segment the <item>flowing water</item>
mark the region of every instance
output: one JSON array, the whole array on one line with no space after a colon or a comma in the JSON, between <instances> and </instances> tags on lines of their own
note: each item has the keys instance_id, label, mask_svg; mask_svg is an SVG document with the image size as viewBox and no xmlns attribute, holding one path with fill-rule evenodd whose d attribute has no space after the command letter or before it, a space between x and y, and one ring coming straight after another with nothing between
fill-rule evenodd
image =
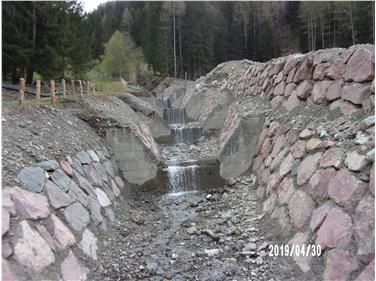
<instances>
[{"instance_id":1,"label":"flowing water","mask_svg":"<svg viewBox=\"0 0 376 281\"><path fill-rule=\"evenodd\" d=\"M166 168L169 182L169 187L170 195L175 196L185 194L191 192L196 192L199 186L198 167L195 163L194 165L182 166L175 166L171 165Z\"/></svg>"},{"instance_id":2,"label":"flowing water","mask_svg":"<svg viewBox=\"0 0 376 281\"><path fill-rule=\"evenodd\" d=\"M160 100L160 103L164 108L163 116L165 121L169 124L171 130L171 134L173 138L173 143L170 148L178 151L176 153L181 155L178 145L184 143L188 145L193 144L203 137L203 130L198 123L192 122L188 123L186 113L184 108L172 108L168 99ZM198 164L190 159L176 159L170 162L165 170L166 174L167 172L169 196L177 196L192 192L196 192L199 188L199 173L198 175L199 168Z\"/></svg>"}]
</instances>

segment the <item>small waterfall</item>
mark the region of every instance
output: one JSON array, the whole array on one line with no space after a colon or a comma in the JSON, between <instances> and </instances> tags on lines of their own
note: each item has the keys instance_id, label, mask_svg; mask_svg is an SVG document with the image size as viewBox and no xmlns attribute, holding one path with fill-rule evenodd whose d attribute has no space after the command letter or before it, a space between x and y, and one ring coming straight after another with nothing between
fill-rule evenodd
<instances>
[{"instance_id":1,"label":"small waterfall","mask_svg":"<svg viewBox=\"0 0 376 281\"><path fill-rule=\"evenodd\" d=\"M170 125L173 138L175 143L181 143L192 144L203 136L203 129L200 127L186 127L183 125L175 125L177 126Z\"/></svg>"},{"instance_id":2,"label":"small waterfall","mask_svg":"<svg viewBox=\"0 0 376 281\"><path fill-rule=\"evenodd\" d=\"M163 116L166 121L170 124L185 123L186 121L186 116L185 109L177 108L164 108Z\"/></svg>"},{"instance_id":3,"label":"small waterfall","mask_svg":"<svg viewBox=\"0 0 376 281\"><path fill-rule=\"evenodd\" d=\"M169 187L170 193L174 194L178 194L183 193L189 191L194 191L198 189L199 184L198 169L198 165L190 165L188 166L168 166L166 170L167 170L167 174L169 182Z\"/></svg>"},{"instance_id":4,"label":"small waterfall","mask_svg":"<svg viewBox=\"0 0 376 281\"><path fill-rule=\"evenodd\" d=\"M163 98L158 100L162 108L171 108L171 104L170 99L166 98Z\"/></svg>"}]
</instances>

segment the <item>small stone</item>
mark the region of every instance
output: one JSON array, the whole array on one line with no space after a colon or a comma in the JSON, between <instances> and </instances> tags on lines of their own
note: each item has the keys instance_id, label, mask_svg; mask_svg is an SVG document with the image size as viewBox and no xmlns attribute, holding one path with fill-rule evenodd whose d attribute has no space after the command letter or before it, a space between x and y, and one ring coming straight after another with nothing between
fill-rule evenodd
<instances>
[{"instance_id":1,"label":"small stone","mask_svg":"<svg viewBox=\"0 0 376 281\"><path fill-rule=\"evenodd\" d=\"M111 209L113 208L107 207L105 209L105 216L109 222L114 223L115 221L115 214L113 210Z\"/></svg>"},{"instance_id":2,"label":"small stone","mask_svg":"<svg viewBox=\"0 0 376 281\"><path fill-rule=\"evenodd\" d=\"M311 152L319 149L323 147L322 141L318 139L314 138L312 138L308 140L306 144L306 150L309 152Z\"/></svg>"},{"instance_id":3,"label":"small stone","mask_svg":"<svg viewBox=\"0 0 376 281\"><path fill-rule=\"evenodd\" d=\"M52 237L45 226L39 224L36 226L37 230L41 236L46 242L50 248L54 251L56 250L55 243L54 239Z\"/></svg>"},{"instance_id":4,"label":"small stone","mask_svg":"<svg viewBox=\"0 0 376 281\"><path fill-rule=\"evenodd\" d=\"M8 188L3 188L2 191L1 203L3 208L9 212L9 214L14 215L16 214L16 210L15 205L11 198L12 188L6 187Z\"/></svg>"},{"instance_id":5,"label":"small stone","mask_svg":"<svg viewBox=\"0 0 376 281\"><path fill-rule=\"evenodd\" d=\"M92 160L90 156L87 152L83 151L81 151L76 154L77 159L79 160L81 164L91 164L92 162Z\"/></svg>"},{"instance_id":6,"label":"small stone","mask_svg":"<svg viewBox=\"0 0 376 281\"><path fill-rule=\"evenodd\" d=\"M17 262L22 265L26 267L35 271L39 271L44 268L55 262L55 258L53 252L43 238L34 230L30 227L29 223L25 221L21 221L18 226L18 230L21 236L15 244L14 249L14 257Z\"/></svg>"},{"instance_id":7,"label":"small stone","mask_svg":"<svg viewBox=\"0 0 376 281\"><path fill-rule=\"evenodd\" d=\"M346 166L349 170L354 171L362 171L370 162L366 155L361 155L357 152L355 151L351 151L353 152L349 152L346 154L345 163Z\"/></svg>"},{"instance_id":8,"label":"small stone","mask_svg":"<svg viewBox=\"0 0 376 281\"><path fill-rule=\"evenodd\" d=\"M371 261L374 257L375 241L375 230L373 220L374 222L375 201L373 196L369 195L360 201L356 209L354 220L354 235L357 245L357 255L362 261L366 263Z\"/></svg>"},{"instance_id":9,"label":"small stone","mask_svg":"<svg viewBox=\"0 0 376 281\"><path fill-rule=\"evenodd\" d=\"M10 215L8 211L3 208L2 211L1 217L2 219L2 235L3 235L8 232L10 225Z\"/></svg>"},{"instance_id":10,"label":"small stone","mask_svg":"<svg viewBox=\"0 0 376 281\"><path fill-rule=\"evenodd\" d=\"M146 269L149 274L152 275L153 275L157 274L158 266L159 265L155 262L148 262L146 265Z\"/></svg>"},{"instance_id":11,"label":"small stone","mask_svg":"<svg viewBox=\"0 0 376 281\"><path fill-rule=\"evenodd\" d=\"M71 181L69 190L68 195L76 201L80 202L83 206L87 207L89 204L88 197L83 190L79 188L77 184L73 181Z\"/></svg>"},{"instance_id":12,"label":"small stone","mask_svg":"<svg viewBox=\"0 0 376 281\"><path fill-rule=\"evenodd\" d=\"M2 255L4 258L8 258L13 254L13 250L12 247L9 242L2 242L2 250L1 248Z\"/></svg>"},{"instance_id":13,"label":"small stone","mask_svg":"<svg viewBox=\"0 0 376 281\"><path fill-rule=\"evenodd\" d=\"M44 184L45 178L44 170L38 167L27 167L23 169L22 169L20 173L17 176L17 180L21 182L25 187L27 190L38 193L43 191Z\"/></svg>"},{"instance_id":14,"label":"small stone","mask_svg":"<svg viewBox=\"0 0 376 281\"><path fill-rule=\"evenodd\" d=\"M365 130L375 125L375 116L370 116L366 118L361 121L361 126L363 130Z\"/></svg>"},{"instance_id":15,"label":"small stone","mask_svg":"<svg viewBox=\"0 0 376 281\"><path fill-rule=\"evenodd\" d=\"M103 186L103 181L100 175L97 170L98 169L95 169L93 165L85 165L84 164L83 169L87 178L89 179L90 183L96 186Z\"/></svg>"},{"instance_id":16,"label":"small stone","mask_svg":"<svg viewBox=\"0 0 376 281\"><path fill-rule=\"evenodd\" d=\"M46 171L53 171L58 168L59 168L59 165L57 161L55 160L46 160L48 161L44 161L37 163L37 165L36 166L41 168Z\"/></svg>"},{"instance_id":17,"label":"small stone","mask_svg":"<svg viewBox=\"0 0 376 281\"><path fill-rule=\"evenodd\" d=\"M342 99L350 102L357 105L361 105L363 101L370 93L370 86L366 84L350 83L352 84L347 84L342 88L341 95Z\"/></svg>"},{"instance_id":18,"label":"small stone","mask_svg":"<svg viewBox=\"0 0 376 281\"><path fill-rule=\"evenodd\" d=\"M374 280L375 272L375 262L376 261L372 260L355 280L356 281L365 281Z\"/></svg>"},{"instance_id":19,"label":"small stone","mask_svg":"<svg viewBox=\"0 0 376 281\"><path fill-rule=\"evenodd\" d=\"M118 182L120 178L121 181L121 179L122 178L118 177L117 176L118 180L116 180L114 167L113 166L111 162L111 161L108 160L103 162L103 166L104 166L106 171L111 177L115 177L115 179L116 183L120 186Z\"/></svg>"},{"instance_id":20,"label":"small stone","mask_svg":"<svg viewBox=\"0 0 376 281\"><path fill-rule=\"evenodd\" d=\"M209 229L205 229L200 232L203 234L205 234L211 237L213 240L218 241L220 237L219 236L219 235L213 232L213 231Z\"/></svg>"},{"instance_id":21,"label":"small stone","mask_svg":"<svg viewBox=\"0 0 376 281\"><path fill-rule=\"evenodd\" d=\"M312 99L315 104L321 104L325 102L326 100L327 93L329 88L333 82L331 81L320 81L315 83L312 92Z\"/></svg>"},{"instance_id":22,"label":"small stone","mask_svg":"<svg viewBox=\"0 0 376 281\"><path fill-rule=\"evenodd\" d=\"M67 192L68 192L70 185L71 179L60 169L56 169L51 176L51 179L62 191Z\"/></svg>"},{"instance_id":23,"label":"small stone","mask_svg":"<svg viewBox=\"0 0 376 281\"><path fill-rule=\"evenodd\" d=\"M328 190L329 182L335 177L336 173L335 169L331 168L326 169L322 170L317 170L313 176L311 178L309 184L310 193L312 197L318 200L324 200L328 198Z\"/></svg>"},{"instance_id":24,"label":"small stone","mask_svg":"<svg viewBox=\"0 0 376 281\"><path fill-rule=\"evenodd\" d=\"M143 225L145 221L144 220L142 216L137 214L132 214L131 216L131 220L138 225Z\"/></svg>"},{"instance_id":25,"label":"small stone","mask_svg":"<svg viewBox=\"0 0 376 281\"><path fill-rule=\"evenodd\" d=\"M315 204L311 197L302 191L298 190L296 190L289 200L288 206L290 217L292 222L296 228L299 228L303 227L310 217L312 212L315 207Z\"/></svg>"},{"instance_id":26,"label":"small stone","mask_svg":"<svg viewBox=\"0 0 376 281\"><path fill-rule=\"evenodd\" d=\"M193 226L191 228L190 226L187 230L187 231L190 235L194 234L198 234L199 232L197 228Z\"/></svg>"},{"instance_id":27,"label":"small stone","mask_svg":"<svg viewBox=\"0 0 376 281\"><path fill-rule=\"evenodd\" d=\"M81 231L84 227L88 225L90 221L90 217L88 211L78 202L76 202L64 209L64 213L66 220L74 230L79 231Z\"/></svg>"},{"instance_id":28,"label":"small stone","mask_svg":"<svg viewBox=\"0 0 376 281\"><path fill-rule=\"evenodd\" d=\"M289 153L286 158L283 159L281 165L280 164L279 176L282 177L286 176L291 170L293 166L294 162L294 159L291 153Z\"/></svg>"},{"instance_id":29,"label":"small stone","mask_svg":"<svg viewBox=\"0 0 376 281\"><path fill-rule=\"evenodd\" d=\"M317 237L315 243L316 245L320 245L323 250L327 248L339 247L343 247L347 246L351 239L352 234L351 230L352 228L351 217L338 208L332 208L328 212L324 221L317 233Z\"/></svg>"},{"instance_id":30,"label":"small stone","mask_svg":"<svg viewBox=\"0 0 376 281\"><path fill-rule=\"evenodd\" d=\"M73 162L72 167L74 170L75 171L81 175L81 176L85 176L85 174L82 167L81 163L78 159L74 158L73 157Z\"/></svg>"},{"instance_id":31,"label":"small stone","mask_svg":"<svg viewBox=\"0 0 376 281\"><path fill-rule=\"evenodd\" d=\"M344 83L340 80L339 80L329 86L326 96L326 100L330 102L331 102L340 98L341 98L341 92L343 84Z\"/></svg>"},{"instance_id":32,"label":"small stone","mask_svg":"<svg viewBox=\"0 0 376 281\"><path fill-rule=\"evenodd\" d=\"M125 184L121 177L117 176L114 177L116 178L114 178L119 188L122 189L125 187Z\"/></svg>"},{"instance_id":33,"label":"small stone","mask_svg":"<svg viewBox=\"0 0 376 281\"><path fill-rule=\"evenodd\" d=\"M310 224L309 226L312 231L315 231L320 227L327 215L330 210L336 206L330 201L328 201L326 202L318 208L313 211Z\"/></svg>"},{"instance_id":34,"label":"small stone","mask_svg":"<svg viewBox=\"0 0 376 281\"><path fill-rule=\"evenodd\" d=\"M66 248L75 244L76 242L75 238L71 231L68 228L59 218L52 214L51 217L53 228L53 237L56 241L56 246L57 248L62 250Z\"/></svg>"},{"instance_id":35,"label":"small stone","mask_svg":"<svg viewBox=\"0 0 376 281\"><path fill-rule=\"evenodd\" d=\"M269 214L273 211L276 205L277 197L278 196L274 193L272 193L263 203L263 212Z\"/></svg>"},{"instance_id":36,"label":"small stone","mask_svg":"<svg viewBox=\"0 0 376 281\"><path fill-rule=\"evenodd\" d=\"M97 260L97 252L98 248L97 243L97 239L93 233L90 230L86 229L83 234L82 239L80 245L85 255L89 257L94 260Z\"/></svg>"},{"instance_id":37,"label":"small stone","mask_svg":"<svg viewBox=\"0 0 376 281\"><path fill-rule=\"evenodd\" d=\"M95 152L94 150L90 150L86 152L90 155L90 156L93 161L96 162L100 162L100 160L98 156Z\"/></svg>"},{"instance_id":38,"label":"small stone","mask_svg":"<svg viewBox=\"0 0 376 281\"><path fill-rule=\"evenodd\" d=\"M323 168L334 167L337 169L339 169L341 167L344 160L344 154L342 150L338 148L330 148L324 153L320 160L320 167Z\"/></svg>"},{"instance_id":39,"label":"small stone","mask_svg":"<svg viewBox=\"0 0 376 281\"><path fill-rule=\"evenodd\" d=\"M295 89L284 103L283 106L287 111L291 111L292 110L298 106L299 106L301 102L299 98L298 98L296 94L296 90Z\"/></svg>"},{"instance_id":40,"label":"small stone","mask_svg":"<svg viewBox=\"0 0 376 281\"><path fill-rule=\"evenodd\" d=\"M45 189L46 189L49 200L53 208L57 209L68 206L72 203L73 203L74 199L68 194L64 192L56 185L51 181L47 180L45 184Z\"/></svg>"},{"instance_id":41,"label":"small stone","mask_svg":"<svg viewBox=\"0 0 376 281\"><path fill-rule=\"evenodd\" d=\"M295 190L294 180L291 178L289 178L285 177L279 186L277 190L278 200L279 204L284 204L288 203L289 200Z\"/></svg>"},{"instance_id":42,"label":"small stone","mask_svg":"<svg viewBox=\"0 0 376 281\"><path fill-rule=\"evenodd\" d=\"M66 158L65 158L69 165L73 165L73 160L71 156L69 155L67 155Z\"/></svg>"},{"instance_id":43,"label":"small stone","mask_svg":"<svg viewBox=\"0 0 376 281\"><path fill-rule=\"evenodd\" d=\"M98 188L96 188L95 191L97 198L99 202L102 207L106 207L110 205L111 205L111 201L110 200L106 194L105 192Z\"/></svg>"},{"instance_id":44,"label":"small stone","mask_svg":"<svg viewBox=\"0 0 376 281\"><path fill-rule=\"evenodd\" d=\"M44 195L37 194L21 189L17 187L14 187L9 190L12 201L14 202L17 215L21 216L22 218L35 220L37 219L46 218L50 213L49 207L48 200Z\"/></svg>"},{"instance_id":45,"label":"small stone","mask_svg":"<svg viewBox=\"0 0 376 281\"><path fill-rule=\"evenodd\" d=\"M299 267L303 272L307 272L311 269L310 264L313 256L312 255L308 255L296 254L296 250L292 253L292 257ZM288 243L290 246L295 247L298 245L301 247L304 245L307 245L308 239L309 238L307 233L301 232L297 232L294 236Z\"/></svg>"},{"instance_id":46,"label":"small stone","mask_svg":"<svg viewBox=\"0 0 376 281\"><path fill-rule=\"evenodd\" d=\"M299 159L303 157L305 153L305 149L306 145L305 141L301 140L299 140L292 146L290 151L291 151L292 156L296 159Z\"/></svg>"},{"instance_id":47,"label":"small stone","mask_svg":"<svg viewBox=\"0 0 376 281\"><path fill-rule=\"evenodd\" d=\"M297 185L302 185L308 182L310 178L316 169L320 158L321 158L322 152L318 152L313 155L310 155L305 158L300 164L298 168L297 181Z\"/></svg>"},{"instance_id":48,"label":"small stone","mask_svg":"<svg viewBox=\"0 0 376 281\"><path fill-rule=\"evenodd\" d=\"M365 183L361 181L356 179L347 169L342 169L337 172L335 177L329 182L328 194L336 203L342 206L348 206L355 202L359 201L361 199L367 188Z\"/></svg>"},{"instance_id":49,"label":"small stone","mask_svg":"<svg viewBox=\"0 0 376 281\"><path fill-rule=\"evenodd\" d=\"M121 192L116 183L112 178L111 181L111 185L113 194L117 197L119 197L121 194Z\"/></svg>"},{"instance_id":50,"label":"small stone","mask_svg":"<svg viewBox=\"0 0 376 281\"><path fill-rule=\"evenodd\" d=\"M349 274L358 269L358 265L354 256L350 252L340 249L333 249L328 252L325 270L324 275L324 281L344 280L348 280Z\"/></svg>"},{"instance_id":51,"label":"small stone","mask_svg":"<svg viewBox=\"0 0 376 281\"><path fill-rule=\"evenodd\" d=\"M372 195L375 196L375 167L376 166L372 165L370 172L369 189Z\"/></svg>"},{"instance_id":52,"label":"small stone","mask_svg":"<svg viewBox=\"0 0 376 281\"><path fill-rule=\"evenodd\" d=\"M63 171L68 175L72 177L73 175L73 171L71 166L68 162L64 160L60 160L60 166Z\"/></svg>"},{"instance_id":53,"label":"small stone","mask_svg":"<svg viewBox=\"0 0 376 281\"><path fill-rule=\"evenodd\" d=\"M87 275L90 271L85 267L80 264L78 260L70 250L69 253L67 257L66 257L61 265L62 279L65 281L69 281L73 280L78 281L83 281L87 280Z\"/></svg>"},{"instance_id":54,"label":"small stone","mask_svg":"<svg viewBox=\"0 0 376 281\"><path fill-rule=\"evenodd\" d=\"M299 138L305 140L311 138L313 135L313 131L309 129L305 129L299 134Z\"/></svg>"},{"instance_id":55,"label":"small stone","mask_svg":"<svg viewBox=\"0 0 376 281\"><path fill-rule=\"evenodd\" d=\"M340 105L340 109L343 115L350 115L359 111L360 109L361 111L361 106L358 106L348 101L344 100L340 100L341 104Z\"/></svg>"},{"instance_id":56,"label":"small stone","mask_svg":"<svg viewBox=\"0 0 376 281\"><path fill-rule=\"evenodd\" d=\"M296 89L296 95L300 98L304 100L305 100L311 95L312 87L312 83L310 81L306 80L305 80L298 85Z\"/></svg>"},{"instance_id":57,"label":"small stone","mask_svg":"<svg viewBox=\"0 0 376 281\"><path fill-rule=\"evenodd\" d=\"M222 249L204 249L204 253L210 257L211 257L219 255L222 251Z\"/></svg>"},{"instance_id":58,"label":"small stone","mask_svg":"<svg viewBox=\"0 0 376 281\"><path fill-rule=\"evenodd\" d=\"M361 47L360 49L356 50L351 57L347 63L345 72L344 77L346 81L351 81L360 82L371 81L374 77L374 52Z\"/></svg>"},{"instance_id":59,"label":"small stone","mask_svg":"<svg viewBox=\"0 0 376 281\"><path fill-rule=\"evenodd\" d=\"M104 154L101 150L95 150L95 151L97 155L101 161L105 161L106 159L105 155Z\"/></svg>"}]
</instances>

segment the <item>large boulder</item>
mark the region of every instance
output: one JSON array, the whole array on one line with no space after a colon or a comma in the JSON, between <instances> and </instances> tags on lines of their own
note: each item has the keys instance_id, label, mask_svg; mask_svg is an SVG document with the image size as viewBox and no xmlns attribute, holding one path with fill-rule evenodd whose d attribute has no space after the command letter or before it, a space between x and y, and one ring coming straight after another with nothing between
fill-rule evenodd
<instances>
[{"instance_id":1,"label":"large boulder","mask_svg":"<svg viewBox=\"0 0 376 281\"><path fill-rule=\"evenodd\" d=\"M344 77L346 81L363 82L368 81L372 81L374 77L374 47L367 48L363 47L355 51L347 63L345 72Z\"/></svg>"}]
</instances>

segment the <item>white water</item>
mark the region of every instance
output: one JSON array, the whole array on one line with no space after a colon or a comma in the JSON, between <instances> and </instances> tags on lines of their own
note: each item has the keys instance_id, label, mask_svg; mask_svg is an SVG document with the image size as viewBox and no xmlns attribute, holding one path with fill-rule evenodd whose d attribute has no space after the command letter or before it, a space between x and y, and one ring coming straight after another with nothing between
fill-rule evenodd
<instances>
[{"instance_id":1,"label":"white water","mask_svg":"<svg viewBox=\"0 0 376 281\"><path fill-rule=\"evenodd\" d=\"M181 143L192 144L203 136L203 132L202 128L198 127L188 127L183 124L172 124L170 126L174 139L174 143Z\"/></svg>"},{"instance_id":2,"label":"white water","mask_svg":"<svg viewBox=\"0 0 376 281\"><path fill-rule=\"evenodd\" d=\"M177 108L164 108L164 119L170 124L185 123L186 121L186 116L185 109Z\"/></svg>"},{"instance_id":3,"label":"white water","mask_svg":"<svg viewBox=\"0 0 376 281\"><path fill-rule=\"evenodd\" d=\"M197 190L199 185L198 178L199 180L198 173L198 165L190 165L188 166L168 166L166 170L167 170L167 174L169 182L169 191L170 195L175 195L185 193L189 191L191 192Z\"/></svg>"}]
</instances>

